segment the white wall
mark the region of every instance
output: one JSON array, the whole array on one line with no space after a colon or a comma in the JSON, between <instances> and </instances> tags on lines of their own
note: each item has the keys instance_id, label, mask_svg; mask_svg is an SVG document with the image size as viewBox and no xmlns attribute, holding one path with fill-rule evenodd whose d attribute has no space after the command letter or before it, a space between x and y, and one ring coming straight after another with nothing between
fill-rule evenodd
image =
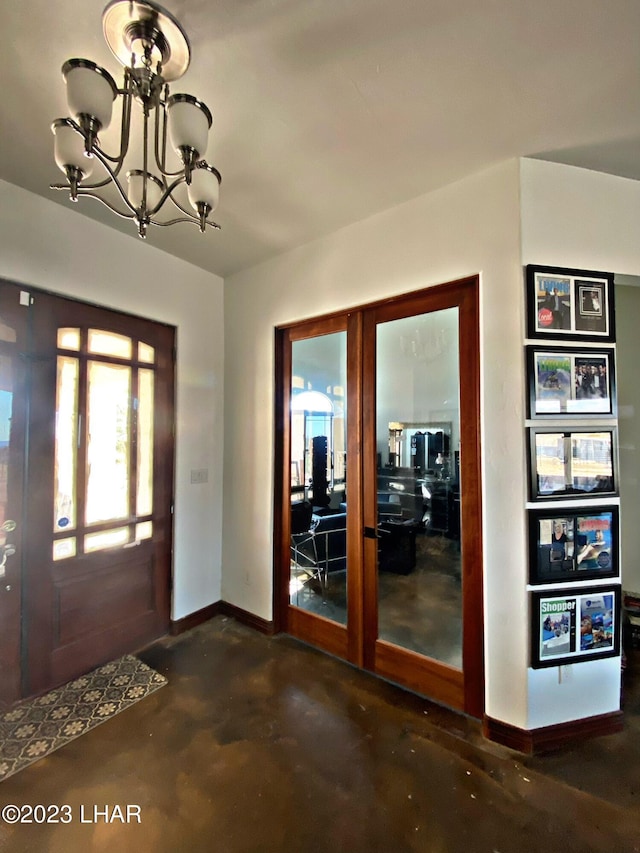
<instances>
[{"instance_id":1,"label":"white wall","mask_svg":"<svg viewBox=\"0 0 640 853\"><path fill-rule=\"evenodd\" d=\"M474 274L481 273L482 411L486 620L487 713L518 726L527 722L527 671L528 651L524 511L525 489L523 335L523 287L520 257L518 161L510 161L433 193L418 198L225 280L225 319L227 327L225 358L225 487L222 598L264 618L271 618L272 592L274 326Z\"/></svg>"},{"instance_id":2,"label":"white wall","mask_svg":"<svg viewBox=\"0 0 640 853\"><path fill-rule=\"evenodd\" d=\"M0 181L0 277L154 319L177 326L177 415L174 544L174 585L172 618L178 619L219 599L221 582L221 547L223 428L223 284L222 279L97 223L65 207ZM208 469L208 484L190 485L190 469Z\"/></svg>"},{"instance_id":3,"label":"white wall","mask_svg":"<svg viewBox=\"0 0 640 853\"><path fill-rule=\"evenodd\" d=\"M640 274L640 241L637 236L640 219L640 182L562 165L533 160L521 160L522 236L522 264L535 263L636 275ZM528 688L528 728L534 728L584 717L616 711L619 707L620 689L620 659L605 659L562 668L529 671ZM637 507L626 507L623 501L621 505L622 521L637 514ZM618 351L618 363L622 354Z\"/></svg>"},{"instance_id":4,"label":"white wall","mask_svg":"<svg viewBox=\"0 0 640 853\"><path fill-rule=\"evenodd\" d=\"M522 242L523 264L535 263L637 275L640 268L640 240L638 234L640 219L640 182L570 166L523 158L521 162L522 198Z\"/></svg>"}]
</instances>

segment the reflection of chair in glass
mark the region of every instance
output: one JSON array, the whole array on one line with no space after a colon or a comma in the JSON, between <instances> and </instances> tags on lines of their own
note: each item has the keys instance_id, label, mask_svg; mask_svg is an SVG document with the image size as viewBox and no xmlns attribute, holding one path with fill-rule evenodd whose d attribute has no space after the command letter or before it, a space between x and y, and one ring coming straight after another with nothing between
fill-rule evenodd
<instances>
[{"instance_id":1,"label":"reflection of chair in glass","mask_svg":"<svg viewBox=\"0 0 640 853\"><path fill-rule=\"evenodd\" d=\"M321 516L313 516L309 529L300 533L291 533L291 554L296 566L312 580L317 580L320 584L323 600L326 601L329 573L346 570L346 512Z\"/></svg>"},{"instance_id":2,"label":"reflection of chair in glass","mask_svg":"<svg viewBox=\"0 0 640 853\"><path fill-rule=\"evenodd\" d=\"M310 502L306 500L303 500L292 503L291 508L291 534L296 534L308 532L312 517L312 506Z\"/></svg>"},{"instance_id":3,"label":"reflection of chair in glass","mask_svg":"<svg viewBox=\"0 0 640 853\"><path fill-rule=\"evenodd\" d=\"M416 537L420 524L413 520L395 520L387 518L381 519L378 525L379 542L378 561L378 567L380 571L392 572L398 574L408 574L413 571L416 565Z\"/></svg>"}]
</instances>

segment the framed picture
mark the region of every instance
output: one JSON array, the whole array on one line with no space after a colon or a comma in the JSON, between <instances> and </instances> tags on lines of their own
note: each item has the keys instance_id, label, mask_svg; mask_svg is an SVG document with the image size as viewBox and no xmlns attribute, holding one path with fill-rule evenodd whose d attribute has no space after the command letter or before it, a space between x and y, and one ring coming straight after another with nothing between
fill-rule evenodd
<instances>
[{"instance_id":1,"label":"framed picture","mask_svg":"<svg viewBox=\"0 0 640 853\"><path fill-rule=\"evenodd\" d=\"M593 350L560 347L548 348L529 346L527 350L527 371L529 387L529 418L561 416L596 416L613 417L616 409L615 395L614 351L609 349Z\"/></svg>"},{"instance_id":2,"label":"framed picture","mask_svg":"<svg viewBox=\"0 0 640 853\"><path fill-rule=\"evenodd\" d=\"M610 426L599 429L589 428L549 429L533 427L529 429L530 467L530 500L544 500L568 497L592 497L613 496L617 494L617 476L615 463L617 452L615 441L616 427Z\"/></svg>"},{"instance_id":3,"label":"framed picture","mask_svg":"<svg viewBox=\"0 0 640 853\"><path fill-rule=\"evenodd\" d=\"M527 333L529 338L573 338L585 341L604 341L611 342L615 341L614 316L614 298L613 273L599 272L546 266L528 265L526 269Z\"/></svg>"},{"instance_id":4,"label":"framed picture","mask_svg":"<svg viewBox=\"0 0 640 853\"><path fill-rule=\"evenodd\" d=\"M616 656L620 654L620 586L611 585L579 590L568 588L551 591L536 591L531 593L531 615L532 621L531 644L531 667L540 668Z\"/></svg>"},{"instance_id":5,"label":"framed picture","mask_svg":"<svg viewBox=\"0 0 640 853\"><path fill-rule=\"evenodd\" d=\"M610 579L619 577L618 543L619 539L619 513L617 505L597 507L577 508L569 510L529 510L529 572L531 584L544 584L560 582Z\"/></svg>"}]
</instances>

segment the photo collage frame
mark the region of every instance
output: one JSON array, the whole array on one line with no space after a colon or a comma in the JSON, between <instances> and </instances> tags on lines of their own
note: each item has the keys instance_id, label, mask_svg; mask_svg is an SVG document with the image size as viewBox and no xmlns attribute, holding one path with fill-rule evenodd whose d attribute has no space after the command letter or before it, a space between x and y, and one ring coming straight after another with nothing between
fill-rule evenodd
<instances>
[{"instance_id":1,"label":"photo collage frame","mask_svg":"<svg viewBox=\"0 0 640 853\"><path fill-rule=\"evenodd\" d=\"M531 640L531 667L542 668L620 654L619 503L596 503L618 498L614 288L613 274L586 270L528 265L525 274L528 342L525 348L528 393L529 501L537 506L528 508L529 585L543 587L530 592ZM592 581L609 586L586 587ZM566 504L561 509L550 501Z\"/></svg>"},{"instance_id":2,"label":"photo collage frame","mask_svg":"<svg viewBox=\"0 0 640 853\"><path fill-rule=\"evenodd\" d=\"M620 651L620 625L621 597L620 586L612 585L586 589L573 587L532 593L532 605L533 621L531 658L533 668L555 666L619 655Z\"/></svg>"}]
</instances>

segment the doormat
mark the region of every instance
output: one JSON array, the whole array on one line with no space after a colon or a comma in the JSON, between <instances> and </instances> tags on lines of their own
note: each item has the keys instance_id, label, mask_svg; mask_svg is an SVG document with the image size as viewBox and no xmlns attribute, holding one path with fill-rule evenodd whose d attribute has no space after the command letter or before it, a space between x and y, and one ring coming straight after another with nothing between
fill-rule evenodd
<instances>
[{"instance_id":1,"label":"doormat","mask_svg":"<svg viewBox=\"0 0 640 853\"><path fill-rule=\"evenodd\" d=\"M167 684L167 679L131 655L105 665L88 674L37 698L19 703L0 715L0 782L109 719Z\"/></svg>"}]
</instances>

